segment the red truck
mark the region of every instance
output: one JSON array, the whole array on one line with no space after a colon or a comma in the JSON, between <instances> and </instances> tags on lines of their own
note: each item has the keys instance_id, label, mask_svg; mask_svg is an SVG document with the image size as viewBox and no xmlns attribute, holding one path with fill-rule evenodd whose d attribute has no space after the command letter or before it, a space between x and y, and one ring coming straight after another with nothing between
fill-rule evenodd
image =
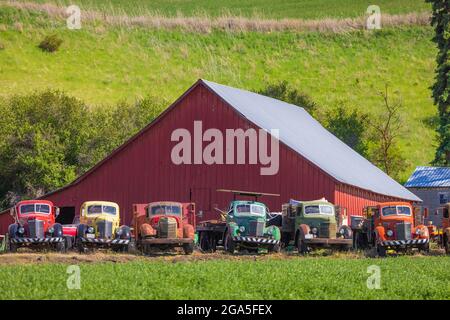
<instances>
[{"instance_id":1,"label":"red truck","mask_svg":"<svg viewBox=\"0 0 450 320\"><path fill-rule=\"evenodd\" d=\"M182 203L170 201L165 201L161 202L154 202L147 204L133 204L133 224L135 235L136 247L143 252L146 253L152 248L164 250L176 247L182 247L185 254L192 254L194 249L196 217L195 214L195 204L191 203Z\"/></svg>"},{"instance_id":2,"label":"red truck","mask_svg":"<svg viewBox=\"0 0 450 320\"><path fill-rule=\"evenodd\" d=\"M60 210L50 201L42 200L25 200L18 203L11 209L10 213L16 221L8 227L7 240L8 238L8 248L10 252L16 252L19 247L26 247L33 248L44 247L53 249L59 252L64 252L71 247L72 239L70 235L72 232L71 228L64 230L63 225L55 222Z\"/></svg>"}]
</instances>

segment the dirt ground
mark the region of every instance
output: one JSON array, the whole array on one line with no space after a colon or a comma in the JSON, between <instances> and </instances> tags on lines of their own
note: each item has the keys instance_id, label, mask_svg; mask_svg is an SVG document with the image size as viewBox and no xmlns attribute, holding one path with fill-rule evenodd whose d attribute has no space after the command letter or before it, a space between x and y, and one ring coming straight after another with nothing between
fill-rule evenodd
<instances>
[{"instance_id":1,"label":"dirt ground","mask_svg":"<svg viewBox=\"0 0 450 320\"><path fill-rule=\"evenodd\" d=\"M270 259L281 260L302 258L296 252L285 252L277 254L258 254L260 255L242 253L233 255L219 251L215 253L204 253L196 251L191 255L185 255L181 252L157 253L149 255L116 253L108 251L97 250L97 251L85 254L81 254L74 252L69 252L64 254L44 251L40 252L34 252L26 249L15 253L0 254L0 266L5 265L48 263L60 263L64 264L83 263L102 263L106 262L119 263L124 263L134 261L166 261L174 263L180 262L199 261L204 261L217 259L226 260L250 260L257 261ZM374 256L372 252L333 252L329 250L320 250L307 255L310 257L323 257L353 259L358 259ZM443 250L439 249L433 249L426 255L444 255ZM421 256L425 254L415 252L411 254L417 256Z\"/></svg>"}]
</instances>

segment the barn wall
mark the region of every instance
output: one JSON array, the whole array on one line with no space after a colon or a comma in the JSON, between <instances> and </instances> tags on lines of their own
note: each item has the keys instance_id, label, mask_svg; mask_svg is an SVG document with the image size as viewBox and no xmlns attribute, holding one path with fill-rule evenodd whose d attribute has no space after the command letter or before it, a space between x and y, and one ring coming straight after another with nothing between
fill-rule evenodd
<instances>
[{"instance_id":1,"label":"barn wall","mask_svg":"<svg viewBox=\"0 0 450 320\"><path fill-rule=\"evenodd\" d=\"M429 217L425 222L432 221L434 225L441 227L442 223L442 210L437 210L440 208L450 199L450 188L446 188L444 187L440 188L436 187L430 188L414 188L410 187L408 189L424 201L422 204L423 208L427 208L429 213Z\"/></svg>"},{"instance_id":2,"label":"barn wall","mask_svg":"<svg viewBox=\"0 0 450 320\"><path fill-rule=\"evenodd\" d=\"M219 188L245 190L275 193L280 193L281 197L266 197L262 199L272 211L281 211L281 204L292 198L306 200L324 197L330 201L334 200L334 181L322 171L284 145L280 144L280 170L276 176L260 176L260 165L239 164L231 165L174 165L170 159L171 149L177 142L171 142L172 131L178 128L185 128L192 132L194 119L203 121L204 130L211 128L218 128L223 132L230 128L257 128L244 119L216 95L200 84L183 98L177 106L164 115L162 120L155 123L150 129L130 143L78 183L47 197L58 206L75 206L77 213L84 200L104 200L118 202L125 217L125 223L130 223L132 204L163 200L188 201L196 201L197 209L205 212L204 219L218 217L215 208L225 209L232 195L215 192Z\"/></svg>"}]
</instances>

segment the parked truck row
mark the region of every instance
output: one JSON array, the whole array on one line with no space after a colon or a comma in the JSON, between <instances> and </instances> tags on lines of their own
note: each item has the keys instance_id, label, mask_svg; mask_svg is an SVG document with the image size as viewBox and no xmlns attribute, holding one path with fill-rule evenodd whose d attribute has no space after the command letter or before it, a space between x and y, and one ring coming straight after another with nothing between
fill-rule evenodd
<instances>
[{"instance_id":1,"label":"parked truck row","mask_svg":"<svg viewBox=\"0 0 450 320\"><path fill-rule=\"evenodd\" d=\"M305 254L319 247L324 247L342 250L359 249L375 249L379 256L385 256L390 252L398 252L414 250L429 251L430 241L436 241L449 253L450 230L449 203L443 207L443 228L439 231L435 226L423 224L424 216L408 202L389 202L367 207L360 215L348 215L346 209L336 206L324 199L309 201L300 201L292 200L282 205L282 212L278 215L271 215L266 205L258 199L262 196L279 196L272 194L221 189L217 191L232 193L233 198L226 210L219 210L218 220L196 221L202 218L202 214L196 212L195 204L170 201L164 201L133 205L133 214L131 226L120 225L120 208L116 203L103 201L90 201L83 204L73 224L63 225L55 221L60 211L51 201L39 200L21 201L10 210L15 222L9 226L7 234L1 237L3 248L15 253L21 247L36 249L42 248L64 252L72 248L82 253L103 248L108 248L115 251L133 252L136 250L145 253L164 251L177 247L182 248L185 254L192 254L196 245L203 252L213 252L220 248L230 253L244 250L251 252L278 252L283 248L293 248L301 254ZM254 197L254 200L242 200L240 197Z\"/></svg>"}]
</instances>

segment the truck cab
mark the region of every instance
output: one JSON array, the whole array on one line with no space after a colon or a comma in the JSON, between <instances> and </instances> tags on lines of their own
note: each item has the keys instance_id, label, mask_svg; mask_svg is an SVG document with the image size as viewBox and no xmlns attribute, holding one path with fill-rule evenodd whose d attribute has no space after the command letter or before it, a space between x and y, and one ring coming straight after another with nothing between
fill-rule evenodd
<instances>
[{"instance_id":1,"label":"truck cab","mask_svg":"<svg viewBox=\"0 0 450 320\"><path fill-rule=\"evenodd\" d=\"M59 208L55 207L51 201L41 200L26 200L18 202L11 210L11 214L16 222L10 225L8 229L9 247L10 251L15 252L17 248L25 246L32 247L41 246L45 245L53 248L61 252L65 251L66 245L62 225L54 221L59 213Z\"/></svg>"},{"instance_id":2,"label":"truck cab","mask_svg":"<svg viewBox=\"0 0 450 320\"><path fill-rule=\"evenodd\" d=\"M120 226L120 210L117 203L105 201L89 201L82 204L80 211L79 222L76 234L76 246L80 252L86 252L89 248L100 247L110 247L115 250L127 251L131 240L131 229L127 226Z\"/></svg>"},{"instance_id":3,"label":"truck cab","mask_svg":"<svg viewBox=\"0 0 450 320\"><path fill-rule=\"evenodd\" d=\"M347 218L345 212L325 199L310 201L300 201L292 200L287 204L283 205L282 223L283 243L286 247L292 239L300 253L305 253L316 247L337 247L348 248L352 246L352 235L351 228L347 226Z\"/></svg>"}]
</instances>

